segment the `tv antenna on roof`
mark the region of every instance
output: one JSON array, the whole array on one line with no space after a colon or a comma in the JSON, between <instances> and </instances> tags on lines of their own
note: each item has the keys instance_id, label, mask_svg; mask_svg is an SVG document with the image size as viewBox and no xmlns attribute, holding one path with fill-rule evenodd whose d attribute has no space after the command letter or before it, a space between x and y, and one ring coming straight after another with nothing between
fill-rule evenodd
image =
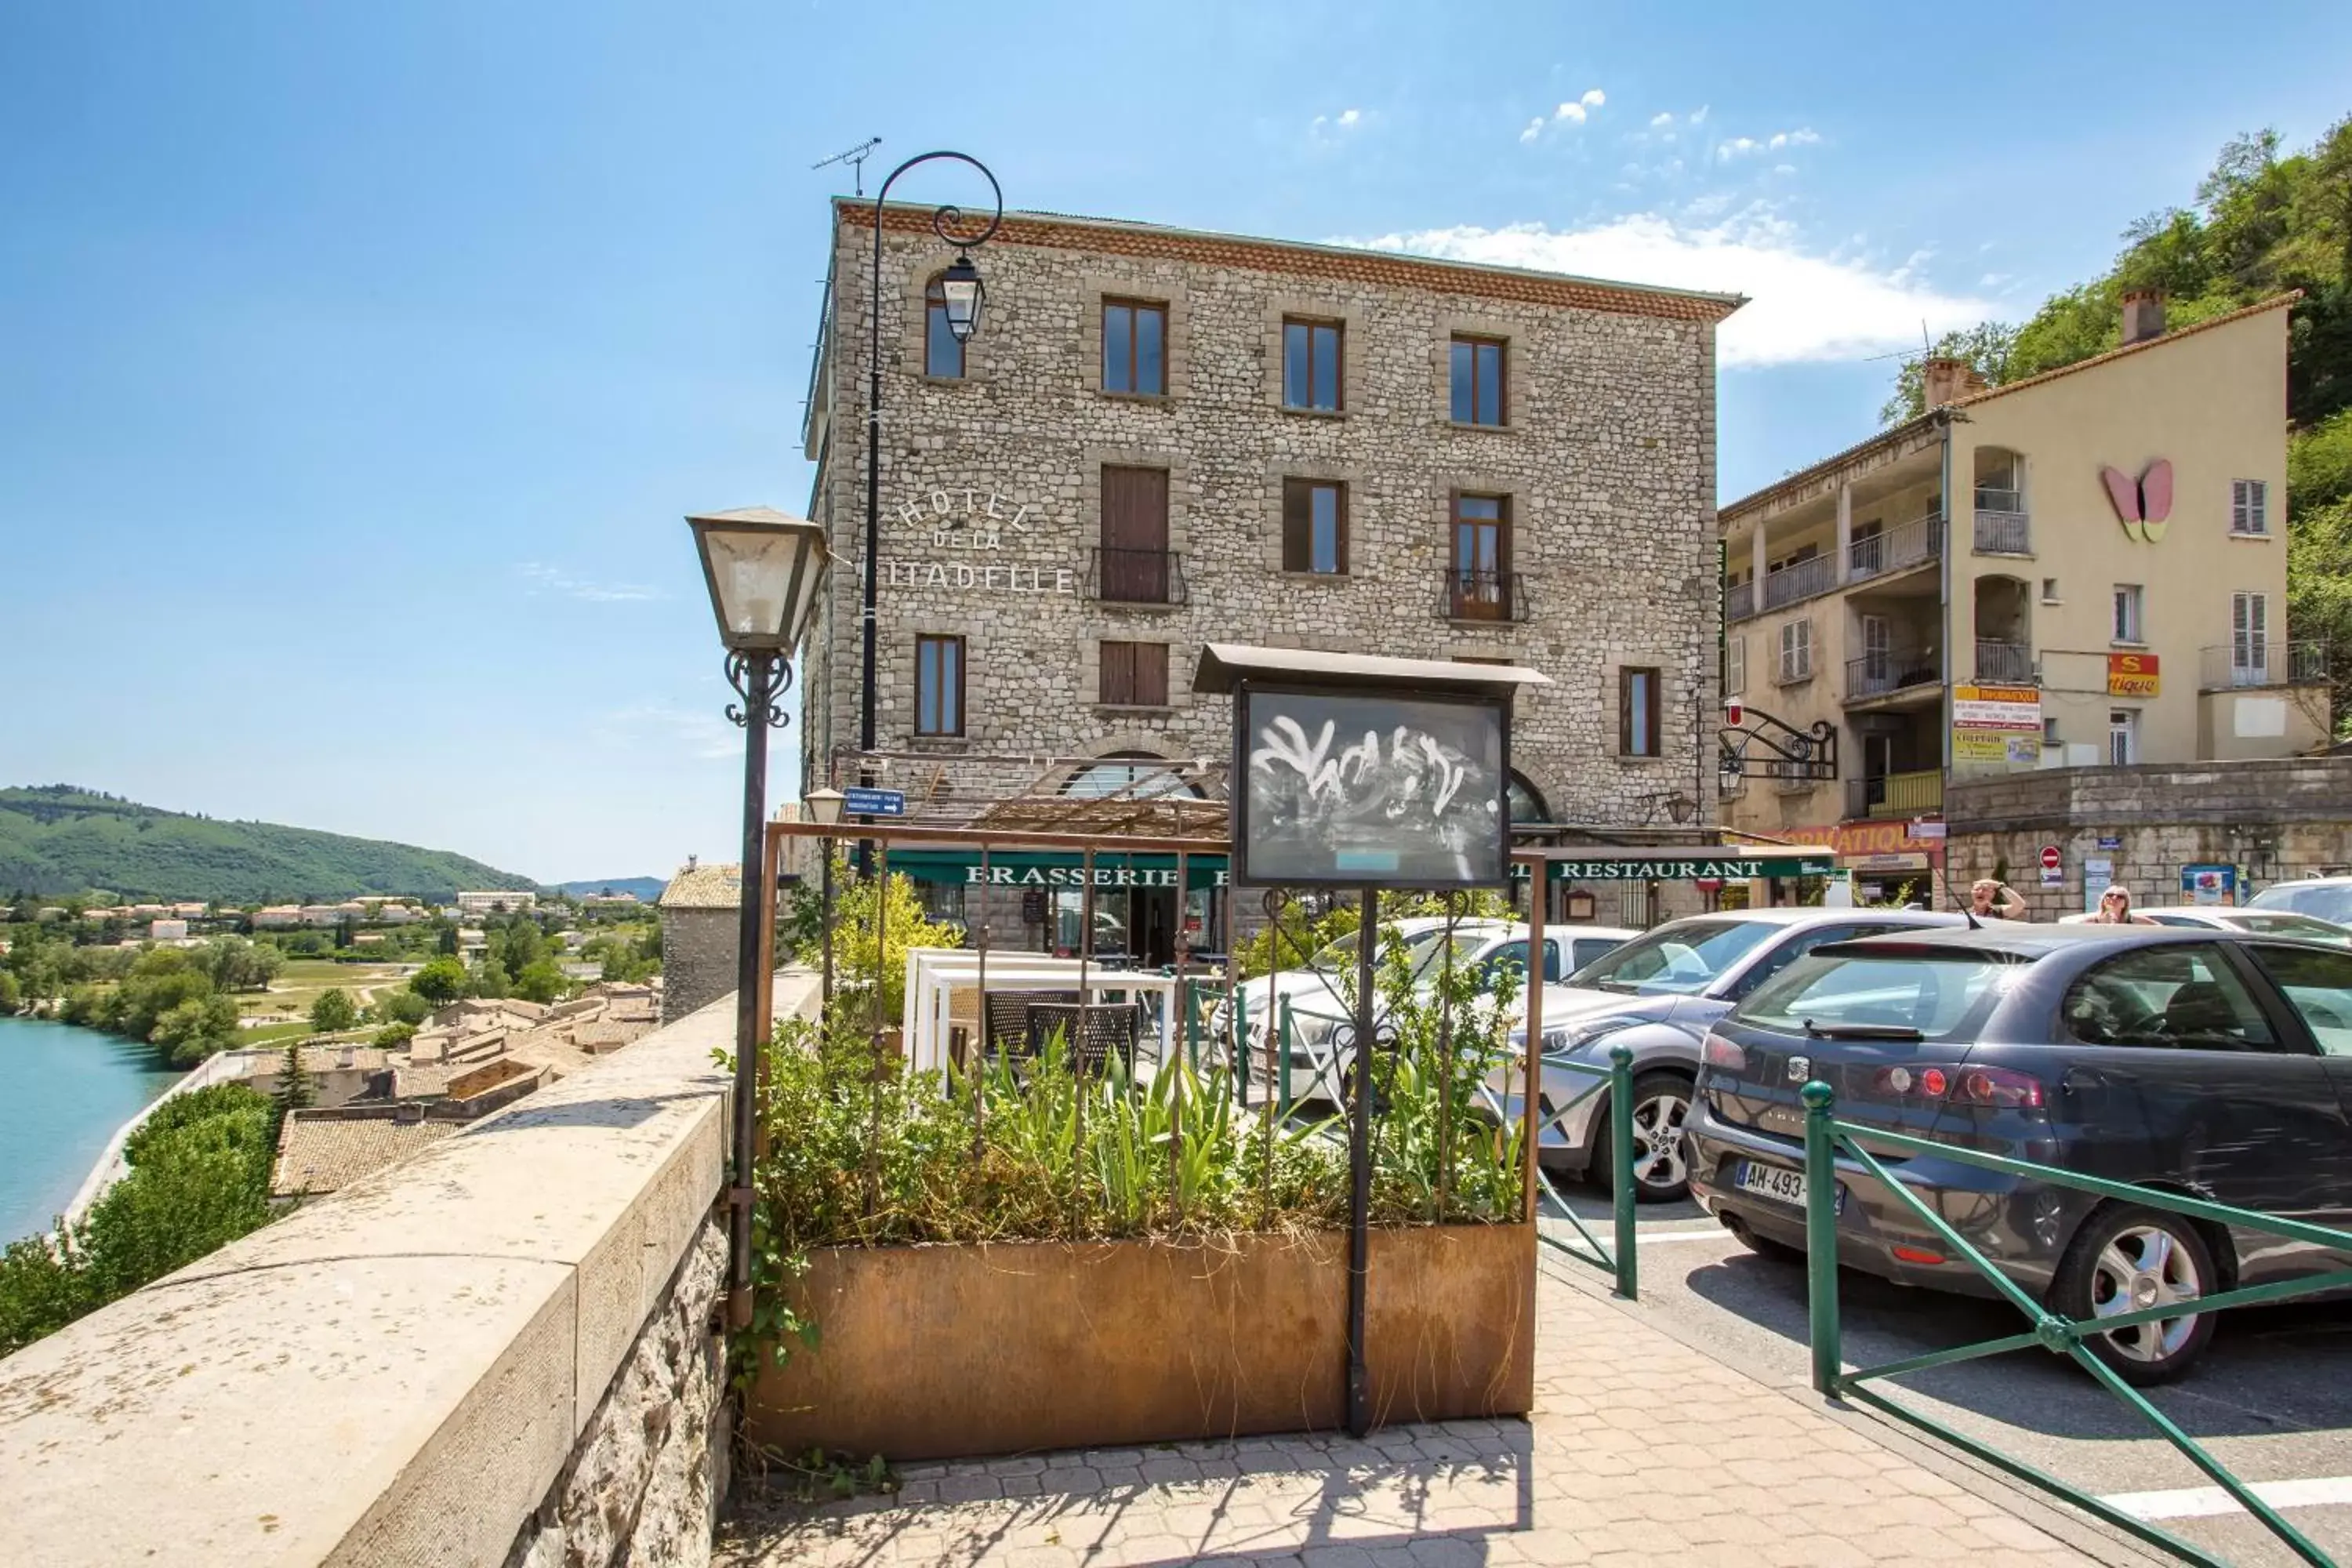
<instances>
[{"instance_id":1,"label":"tv antenna on roof","mask_svg":"<svg viewBox=\"0 0 2352 1568\"><path fill-rule=\"evenodd\" d=\"M855 195L862 197L862 167L865 161L880 143L882 139L878 136L872 137L854 147L823 160L811 166L813 171L845 162L852 165L854 174Z\"/></svg>"}]
</instances>

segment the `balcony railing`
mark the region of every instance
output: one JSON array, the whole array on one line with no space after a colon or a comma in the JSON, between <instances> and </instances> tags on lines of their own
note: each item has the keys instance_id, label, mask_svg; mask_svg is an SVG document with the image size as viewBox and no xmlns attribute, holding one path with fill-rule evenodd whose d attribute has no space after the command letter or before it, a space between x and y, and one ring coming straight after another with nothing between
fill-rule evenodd
<instances>
[{"instance_id":1,"label":"balcony railing","mask_svg":"<svg viewBox=\"0 0 2352 1568\"><path fill-rule=\"evenodd\" d=\"M1941 559L1945 524L1941 516L1931 514L1870 537L1853 540L1848 548L1848 574L1851 581L1862 581Z\"/></svg>"},{"instance_id":2,"label":"balcony railing","mask_svg":"<svg viewBox=\"0 0 2352 1568\"><path fill-rule=\"evenodd\" d=\"M1187 603L1190 595L1177 552L1108 547L1092 549L1083 590L1087 598L1112 603L1177 605Z\"/></svg>"},{"instance_id":3,"label":"balcony railing","mask_svg":"<svg viewBox=\"0 0 2352 1568\"><path fill-rule=\"evenodd\" d=\"M1974 548L1978 552L2016 554L2032 553L2030 519L2022 510L2008 510L1983 506L1980 501L1975 512ZM2011 495L2015 493L1981 491L1979 495L1993 494Z\"/></svg>"},{"instance_id":4,"label":"balcony railing","mask_svg":"<svg viewBox=\"0 0 2352 1568\"><path fill-rule=\"evenodd\" d=\"M1941 813L1943 803L1943 775L1939 770L1927 770L1847 779L1847 818L1898 818Z\"/></svg>"},{"instance_id":5,"label":"balcony railing","mask_svg":"<svg viewBox=\"0 0 2352 1568\"><path fill-rule=\"evenodd\" d=\"M1525 622L1528 617L1529 605L1519 573L1447 570L1442 574L1438 615L1444 619L1462 621Z\"/></svg>"},{"instance_id":6,"label":"balcony railing","mask_svg":"<svg viewBox=\"0 0 2352 1568\"><path fill-rule=\"evenodd\" d=\"M1828 592L1834 584L1834 557L1816 556L1806 560L1790 563L1768 574L1764 580L1763 608L1769 610Z\"/></svg>"},{"instance_id":7,"label":"balcony railing","mask_svg":"<svg viewBox=\"0 0 2352 1568\"><path fill-rule=\"evenodd\" d=\"M2200 691L2210 691L2249 688L2321 685L2328 679L2328 646L2325 641L2310 640L2294 642L2265 637L2253 637L2200 649Z\"/></svg>"},{"instance_id":8,"label":"balcony railing","mask_svg":"<svg viewBox=\"0 0 2352 1568\"><path fill-rule=\"evenodd\" d=\"M2035 679L2032 655L2029 645L2017 642L1979 638L1975 641L1974 674L1976 680L2004 684L2031 684Z\"/></svg>"},{"instance_id":9,"label":"balcony railing","mask_svg":"<svg viewBox=\"0 0 2352 1568\"><path fill-rule=\"evenodd\" d=\"M1850 703L1884 696L1906 689L1941 684L1941 672L1936 654L1919 649L1889 648L1872 651L1846 662L1845 700Z\"/></svg>"},{"instance_id":10,"label":"balcony railing","mask_svg":"<svg viewBox=\"0 0 2352 1568\"><path fill-rule=\"evenodd\" d=\"M1755 613L1755 583L1751 580L1727 586L1725 596L1725 617L1727 622L1742 620L1752 617Z\"/></svg>"}]
</instances>

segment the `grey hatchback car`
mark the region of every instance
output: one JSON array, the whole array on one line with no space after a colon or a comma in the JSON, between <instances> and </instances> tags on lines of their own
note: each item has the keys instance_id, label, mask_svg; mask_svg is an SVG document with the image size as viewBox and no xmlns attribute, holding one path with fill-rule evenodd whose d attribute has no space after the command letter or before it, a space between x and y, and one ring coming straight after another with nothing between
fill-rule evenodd
<instances>
[{"instance_id":1,"label":"grey hatchback car","mask_svg":"<svg viewBox=\"0 0 2352 1568\"><path fill-rule=\"evenodd\" d=\"M1801 1087L1811 1079L1829 1083L1842 1121L2336 1227L2352 1219L2352 953L2339 947L2180 929L1991 924L1980 928L1882 937L1820 949L1757 992L1708 1034L1690 1128L1693 1195L1758 1251L1801 1249L1804 1241ZM2192 1303L2222 1289L2345 1267L2328 1251L1953 1161L1873 1149L1886 1169L2016 1282L2078 1321L2178 1301L2184 1315L2099 1335L2088 1343L2131 1382L2158 1383L2186 1368L2209 1342L2215 1320ZM1837 1163L1840 1261L1906 1283L1982 1295L1992 1288L1856 1163Z\"/></svg>"}]
</instances>

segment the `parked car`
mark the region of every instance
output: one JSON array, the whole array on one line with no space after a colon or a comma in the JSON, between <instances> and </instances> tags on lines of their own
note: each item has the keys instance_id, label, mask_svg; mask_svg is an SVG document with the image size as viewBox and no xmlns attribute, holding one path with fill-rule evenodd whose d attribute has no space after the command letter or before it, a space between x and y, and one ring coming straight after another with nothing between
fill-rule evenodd
<instances>
[{"instance_id":1,"label":"parked car","mask_svg":"<svg viewBox=\"0 0 2352 1568\"><path fill-rule=\"evenodd\" d=\"M1287 1063L1292 1100L1337 1100L1342 1093L1349 1057L1343 1037L1350 1033L1350 1009L1358 948L1353 932L1327 945L1303 967L1244 981L1245 1019L1254 1075L1266 1060L1265 1032L1276 1026L1283 1003L1290 1007L1292 1032ZM1531 930L1525 923L1486 918L1453 921L1452 963L1479 972L1481 992L1496 991L1506 972L1523 986ZM1549 927L1544 937L1544 978L1552 982L1640 934L1629 929L1580 925ZM1443 917L1413 917L1391 923L1420 989L1434 984L1446 964L1446 920ZM1222 1006L1213 1020L1222 1037Z\"/></svg>"},{"instance_id":2,"label":"parked car","mask_svg":"<svg viewBox=\"0 0 2352 1568\"><path fill-rule=\"evenodd\" d=\"M2238 931L2352 946L2352 927L2286 910L2196 905L2136 907L2134 913L2159 925ZM2094 924L2090 914L2062 916L2060 924Z\"/></svg>"},{"instance_id":3,"label":"parked car","mask_svg":"<svg viewBox=\"0 0 2352 1568\"><path fill-rule=\"evenodd\" d=\"M1545 1061L1571 1060L1606 1068L1612 1047L1623 1043L1633 1051L1634 1173L1639 1201L1679 1200L1686 1191L1687 1160L1682 1139L1706 1028L1759 985L1820 945L1881 932L1963 923L1960 915L1913 910L1806 907L1738 910L1684 918L1661 925L1544 990L1542 1015ZM1606 1178L1611 1167L1606 1091L1553 1115L1592 1082L1588 1075L1563 1070L1547 1073L1539 1102L1539 1154L1547 1167ZM1516 1118L1524 1097L1518 1068L1509 1067L1492 1086L1504 1115ZM1511 1042L1524 1050L1524 1022Z\"/></svg>"},{"instance_id":4,"label":"parked car","mask_svg":"<svg viewBox=\"0 0 2352 1568\"><path fill-rule=\"evenodd\" d=\"M2313 878L2274 884L2255 893L2244 908L2253 910L2278 910L2313 916L2352 927L2352 877Z\"/></svg>"},{"instance_id":5,"label":"parked car","mask_svg":"<svg viewBox=\"0 0 2352 1568\"><path fill-rule=\"evenodd\" d=\"M2335 946L2192 929L1988 923L1979 929L1907 933L1823 947L1754 994L1709 1033L1690 1127L1693 1195L1759 1252L1803 1247L1802 1086L1818 1079L1836 1091L1835 1114L1846 1121L2315 1223L2343 1226L2352 1215L2352 953ZM2199 1299L2232 1287L2346 1266L2319 1249L1931 1155L1886 1152L1881 1163L2017 1283L2074 1321ZM1837 1162L1839 1261L1906 1284L1991 1295L1994 1287L1853 1160ZM2192 1313L2096 1336L2090 1346L2130 1382L2158 1383L2190 1364L2212 1334L2213 1316Z\"/></svg>"}]
</instances>

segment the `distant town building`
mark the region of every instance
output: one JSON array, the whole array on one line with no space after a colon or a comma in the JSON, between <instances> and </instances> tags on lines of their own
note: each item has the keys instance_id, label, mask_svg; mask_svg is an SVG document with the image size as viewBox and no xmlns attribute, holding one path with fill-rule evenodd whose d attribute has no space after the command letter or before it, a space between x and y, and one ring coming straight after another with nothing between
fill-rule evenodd
<instances>
[{"instance_id":1,"label":"distant town building","mask_svg":"<svg viewBox=\"0 0 2352 1568\"><path fill-rule=\"evenodd\" d=\"M302 909L296 905L274 905L257 909L251 917L254 930L295 929L302 924Z\"/></svg>"},{"instance_id":2,"label":"distant town building","mask_svg":"<svg viewBox=\"0 0 2352 1568\"><path fill-rule=\"evenodd\" d=\"M187 940L189 925L185 919L159 919L149 921L149 940L156 942L175 942Z\"/></svg>"},{"instance_id":3,"label":"distant town building","mask_svg":"<svg viewBox=\"0 0 2352 1568\"><path fill-rule=\"evenodd\" d=\"M664 971L661 1017L664 1024L683 1016L737 989L738 932L743 890L740 865L701 865L691 859L669 883L658 900Z\"/></svg>"},{"instance_id":4,"label":"distant town building","mask_svg":"<svg viewBox=\"0 0 2352 1568\"><path fill-rule=\"evenodd\" d=\"M459 891L456 896L456 907L462 915L474 916L527 911L536 907L537 897L534 892L501 889L482 891Z\"/></svg>"}]
</instances>

